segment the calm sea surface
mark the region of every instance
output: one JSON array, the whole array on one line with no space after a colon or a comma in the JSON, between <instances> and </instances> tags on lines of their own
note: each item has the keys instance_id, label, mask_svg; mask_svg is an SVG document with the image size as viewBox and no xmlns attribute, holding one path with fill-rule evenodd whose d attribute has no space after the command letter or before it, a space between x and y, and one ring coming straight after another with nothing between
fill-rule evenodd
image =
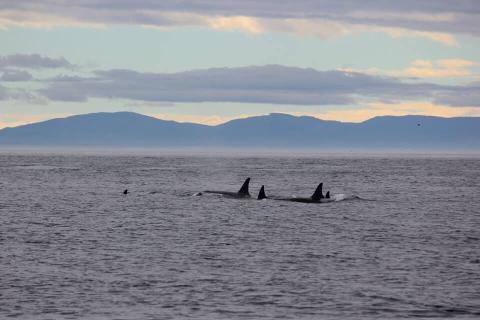
<instances>
[{"instance_id":1,"label":"calm sea surface","mask_svg":"<svg viewBox=\"0 0 480 320\"><path fill-rule=\"evenodd\" d=\"M367 319L418 318L480 318L480 158L427 156L279 155L203 154L97 155L26 154L1 152L0 160L0 319ZM208 189L237 191L246 177L251 177L250 193L255 197L261 185L265 184L267 194L278 196L310 196L319 182L324 182L324 193L328 190L345 200L324 204L308 204L268 200L236 200L215 195L191 196L196 192ZM122 195L124 188L131 194Z\"/></svg>"}]
</instances>

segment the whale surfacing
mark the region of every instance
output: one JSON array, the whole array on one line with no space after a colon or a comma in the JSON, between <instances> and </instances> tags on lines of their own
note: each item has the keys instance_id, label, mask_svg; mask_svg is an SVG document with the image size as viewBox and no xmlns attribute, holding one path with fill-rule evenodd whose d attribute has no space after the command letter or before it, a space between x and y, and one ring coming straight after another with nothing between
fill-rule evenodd
<instances>
[{"instance_id":1,"label":"whale surfacing","mask_svg":"<svg viewBox=\"0 0 480 320\"><path fill-rule=\"evenodd\" d=\"M262 185L258 195L257 198L257 200L260 200L267 199L267 197L264 190L264 185Z\"/></svg>"},{"instance_id":2,"label":"whale surfacing","mask_svg":"<svg viewBox=\"0 0 480 320\"><path fill-rule=\"evenodd\" d=\"M330 198L330 192L328 191L324 197L323 193L323 183L320 183L311 197L295 197L287 198L269 197L266 195L265 190L263 184L260 190L257 199L260 200L265 199L269 199L283 201L297 202L306 203L322 203L331 202L335 200Z\"/></svg>"},{"instance_id":3,"label":"whale surfacing","mask_svg":"<svg viewBox=\"0 0 480 320\"><path fill-rule=\"evenodd\" d=\"M207 190L203 192L205 193L220 194L227 197L236 198L250 198L249 187L250 178L247 178L241 187L238 192L225 191Z\"/></svg>"},{"instance_id":4,"label":"whale surfacing","mask_svg":"<svg viewBox=\"0 0 480 320\"><path fill-rule=\"evenodd\" d=\"M314 193L313 193L311 197L305 198L300 198L302 197L296 198L292 198L288 199L288 201L297 202L308 203L312 203L321 202L321 200L325 198L323 195L322 190L323 192L323 183L320 183L317 187Z\"/></svg>"}]
</instances>

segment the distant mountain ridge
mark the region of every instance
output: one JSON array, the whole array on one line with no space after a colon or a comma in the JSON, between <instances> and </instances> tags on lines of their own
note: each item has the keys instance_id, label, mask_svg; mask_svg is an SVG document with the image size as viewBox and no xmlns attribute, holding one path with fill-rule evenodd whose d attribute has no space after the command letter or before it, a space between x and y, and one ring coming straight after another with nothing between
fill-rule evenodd
<instances>
[{"instance_id":1,"label":"distant mountain ridge","mask_svg":"<svg viewBox=\"0 0 480 320\"><path fill-rule=\"evenodd\" d=\"M215 126L211 126L162 120L132 112L117 112L113 113L94 113L44 121L12 128L0 129L0 145L59 146L111 146L154 147L273 147L326 148L366 148L449 149L480 150L480 117L471 117L444 118L428 116L388 116L376 117L360 123L351 123L321 120L313 117L305 116L298 117L279 113L234 120Z\"/></svg>"}]
</instances>

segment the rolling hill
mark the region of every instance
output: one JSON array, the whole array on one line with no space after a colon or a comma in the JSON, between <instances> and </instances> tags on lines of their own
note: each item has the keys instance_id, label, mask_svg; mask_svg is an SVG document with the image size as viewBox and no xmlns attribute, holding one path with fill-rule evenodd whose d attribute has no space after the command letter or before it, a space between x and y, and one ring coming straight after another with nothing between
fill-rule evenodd
<instances>
[{"instance_id":1,"label":"rolling hill","mask_svg":"<svg viewBox=\"0 0 480 320\"><path fill-rule=\"evenodd\" d=\"M226 147L275 147L328 148L360 148L445 149L480 150L480 117L445 118L426 116L390 116L376 117L360 123L349 123L334 121L328 121L306 116L299 117L278 113L235 120L216 126L211 126L162 120L131 112L117 112L113 113L94 113L57 119L0 130L0 146L111 146L154 147L201 147L205 146Z\"/></svg>"}]
</instances>

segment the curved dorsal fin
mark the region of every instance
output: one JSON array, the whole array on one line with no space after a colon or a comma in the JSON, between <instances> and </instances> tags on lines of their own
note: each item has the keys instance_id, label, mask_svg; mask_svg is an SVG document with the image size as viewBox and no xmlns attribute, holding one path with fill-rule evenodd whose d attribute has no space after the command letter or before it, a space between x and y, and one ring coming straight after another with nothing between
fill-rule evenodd
<instances>
[{"instance_id":1,"label":"curved dorsal fin","mask_svg":"<svg viewBox=\"0 0 480 320\"><path fill-rule=\"evenodd\" d=\"M264 186L263 184L259 192L257 199L259 200L266 199L267 197L265 193Z\"/></svg>"},{"instance_id":2,"label":"curved dorsal fin","mask_svg":"<svg viewBox=\"0 0 480 320\"><path fill-rule=\"evenodd\" d=\"M249 194L249 186L250 178L247 178L238 192L240 194L250 195Z\"/></svg>"},{"instance_id":3,"label":"curved dorsal fin","mask_svg":"<svg viewBox=\"0 0 480 320\"><path fill-rule=\"evenodd\" d=\"M328 192L326 193L325 198L330 199L330 191L326 191Z\"/></svg>"},{"instance_id":4,"label":"curved dorsal fin","mask_svg":"<svg viewBox=\"0 0 480 320\"><path fill-rule=\"evenodd\" d=\"M315 191L311 197L313 201L314 199L315 201L319 200L323 198L322 190L323 186L323 183L320 183L317 187Z\"/></svg>"}]
</instances>

